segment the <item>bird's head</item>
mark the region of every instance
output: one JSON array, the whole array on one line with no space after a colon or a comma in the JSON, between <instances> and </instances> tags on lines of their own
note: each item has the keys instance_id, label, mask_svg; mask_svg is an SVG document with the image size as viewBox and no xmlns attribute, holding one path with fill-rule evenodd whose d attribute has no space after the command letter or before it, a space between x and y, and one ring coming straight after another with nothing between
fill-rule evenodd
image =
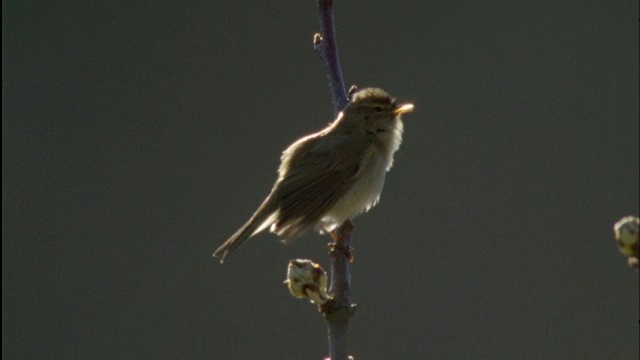
<instances>
[{"instance_id":1,"label":"bird's head","mask_svg":"<svg viewBox=\"0 0 640 360\"><path fill-rule=\"evenodd\" d=\"M342 126L348 131L355 131L367 136L373 141L378 141L384 144L398 143L401 139L403 128L401 118L402 114L413 111L414 106L411 104L397 104L396 100L383 90L378 88L365 88L352 94L351 99L343 111L341 122L343 122Z\"/></svg>"}]
</instances>

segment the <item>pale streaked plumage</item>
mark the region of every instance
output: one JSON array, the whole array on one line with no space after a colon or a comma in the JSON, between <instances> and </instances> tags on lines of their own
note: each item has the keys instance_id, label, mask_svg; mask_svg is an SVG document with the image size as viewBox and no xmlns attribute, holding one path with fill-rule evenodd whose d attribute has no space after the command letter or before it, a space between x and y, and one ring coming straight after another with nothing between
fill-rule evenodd
<instances>
[{"instance_id":1,"label":"pale streaked plumage","mask_svg":"<svg viewBox=\"0 0 640 360\"><path fill-rule=\"evenodd\" d=\"M351 100L335 121L322 131L299 139L283 152L278 178L270 194L250 219L213 254L223 260L245 240L268 227L285 243L314 227L325 230L331 230L346 220L368 210L376 204L382 190L386 173L393 165L393 155L401 145L403 128L400 114L413 110L413 104L397 105L394 99L381 89L369 88L356 92Z\"/></svg>"}]
</instances>

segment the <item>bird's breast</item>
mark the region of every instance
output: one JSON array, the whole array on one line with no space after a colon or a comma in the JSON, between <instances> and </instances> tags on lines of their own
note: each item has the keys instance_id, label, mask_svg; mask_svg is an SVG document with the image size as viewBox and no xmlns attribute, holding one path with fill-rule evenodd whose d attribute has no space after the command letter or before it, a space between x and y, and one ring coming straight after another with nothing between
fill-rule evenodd
<instances>
[{"instance_id":1,"label":"bird's breast","mask_svg":"<svg viewBox=\"0 0 640 360\"><path fill-rule=\"evenodd\" d=\"M389 161L387 157L372 147L364 156L361 165L360 169L356 175L356 179L347 191L336 203L322 218L322 224L330 230L344 221L370 209L378 202L384 183L387 169Z\"/></svg>"}]
</instances>

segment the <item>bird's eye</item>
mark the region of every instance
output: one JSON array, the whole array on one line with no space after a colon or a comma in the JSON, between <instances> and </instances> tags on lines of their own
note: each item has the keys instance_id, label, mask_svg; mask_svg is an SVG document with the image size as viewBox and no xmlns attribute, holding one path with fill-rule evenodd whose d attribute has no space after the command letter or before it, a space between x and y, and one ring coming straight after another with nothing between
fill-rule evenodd
<instances>
[{"instance_id":1,"label":"bird's eye","mask_svg":"<svg viewBox=\"0 0 640 360\"><path fill-rule=\"evenodd\" d=\"M381 106L377 106L373 109L375 109L375 111L379 113L382 112L382 108Z\"/></svg>"}]
</instances>

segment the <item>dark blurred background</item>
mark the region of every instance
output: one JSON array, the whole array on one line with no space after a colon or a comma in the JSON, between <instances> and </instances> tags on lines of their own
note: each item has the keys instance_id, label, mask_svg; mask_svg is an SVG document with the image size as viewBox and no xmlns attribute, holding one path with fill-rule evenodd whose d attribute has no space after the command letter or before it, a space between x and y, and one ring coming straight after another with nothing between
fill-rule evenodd
<instances>
[{"instance_id":1,"label":"dark blurred background","mask_svg":"<svg viewBox=\"0 0 640 360\"><path fill-rule=\"evenodd\" d=\"M327 352L324 320L311 304L292 298L283 284L288 259L307 256L327 266L327 238L312 233L290 246L282 246L271 233L252 238L222 266L210 254L250 216L274 184L281 151L299 137L324 127L333 118L331 98L323 66L312 49L312 36L319 28L315 1L238 2L226 1L50 2L2 1L2 358L108 358L321 359ZM414 102L417 110L406 118L404 140L379 204L373 211L356 219L353 295L359 306L351 327L351 351L358 359L517 358L638 359L639 273L629 268L613 242L612 223L639 210L639 26L637 1L507 1L469 2L337 0L335 12L340 55L347 85L380 86L402 101Z\"/></svg>"}]
</instances>

